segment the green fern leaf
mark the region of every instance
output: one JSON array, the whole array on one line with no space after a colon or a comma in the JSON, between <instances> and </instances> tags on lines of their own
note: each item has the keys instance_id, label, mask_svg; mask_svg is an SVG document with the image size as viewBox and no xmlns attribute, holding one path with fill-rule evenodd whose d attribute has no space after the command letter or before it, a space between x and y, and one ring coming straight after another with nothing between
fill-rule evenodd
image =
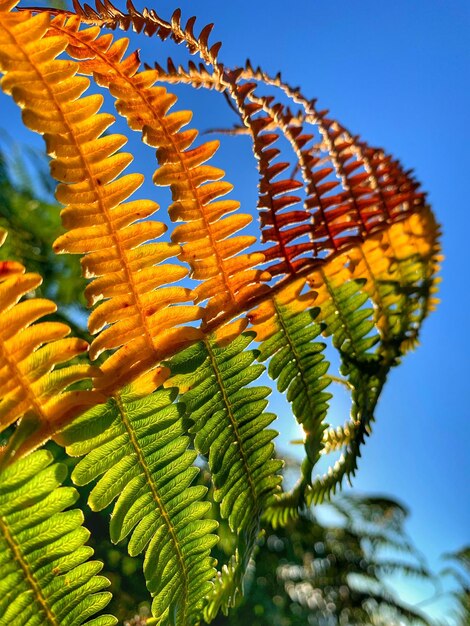
<instances>
[{"instance_id":1,"label":"green fern leaf","mask_svg":"<svg viewBox=\"0 0 470 626\"><path fill-rule=\"evenodd\" d=\"M305 443L306 457L301 467L302 477L291 494L283 494L273 507L266 512L266 518L276 525L281 523L278 510L281 503L281 508L289 506L290 514L284 521L295 515L299 506L303 505L305 488L311 483L313 469L319 458L323 443L323 433L326 427L324 422L328 409L328 402L332 396L323 390L330 384L331 380L327 374L329 363L325 360L323 352L327 344L315 341L323 329L321 325L313 323L321 309L316 308L301 312L297 312L291 308L279 304L274 297L273 301L277 331L260 344L260 361L270 359L268 370L270 377L277 382L277 386L280 392L287 392L287 399L291 404L294 415L305 432Z\"/></svg>"},{"instance_id":2,"label":"green fern leaf","mask_svg":"<svg viewBox=\"0 0 470 626\"><path fill-rule=\"evenodd\" d=\"M212 341L201 342L172 358L167 364L172 372L171 383L183 390L181 398L185 405L187 415L193 424L189 430L195 435L195 446L200 453L208 457L214 484L214 499L221 504L221 515L228 520L232 530L239 531L250 525L250 521L259 514L273 496L281 481L278 472L282 464L272 458L274 448L272 440L278 432L266 428L276 417L272 414L263 412L268 403L266 399L270 392L268 387L248 387L264 370L263 365L253 365L258 352L244 349L252 342L252 333L245 333L223 348Z\"/></svg>"},{"instance_id":3,"label":"green fern leaf","mask_svg":"<svg viewBox=\"0 0 470 626\"><path fill-rule=\"evenodd\" d=\"M224 564L220 571L218 571L214 586L214 590L209 598L204 610L204 619L208 624L215 619L221 610L225 615L229 615L229 609L236 606L240 598L244 596L244 580L249 564L253 559L254 553L254 547L258 538L258 534L257 529L253 528L254 534L246 539L242 534L238 539L238 546L227 564Z\"/></svg>"},{"instance_id":4,"label":"green fern leaf","mask_svg":"<svg viewBox=\"0 0 470 626\"><path fill-rule=\"evenodd\" d=\"M107 605L112 595L104 590L110 583L106 578L98 575L102 567L102 562L88 560L93 553L93 549L85 545L90 533L82 526L83 514L79 509L63 511L77 502L78 494L74 488L61 486L67 472L63 464L52 464L52 454L42 449L17 462L2 472L0 481L0 626L46 625L59 626L112 626L118 621L110 615L92 617Z\"/></svg>"},{"instance_id":5,"label":"green fern leaf","mask_svg":"<svg viewBox=\"0 0 470 626\"><path fill-rule=\"evenodd\" d=\"M353 280L336 287L330 281L328 277L324 275L325 283L331 298L322 305L320 318L326 325L326 334L331 335L334 346L339 350L344 360L357 362L363 359L367 359L366 353L379 341L379 336L376 332L372 336L368 335L374 329L373 312L372 308L363 308L368 301L368 294L361 290L364 280Z\"/></svg>"},{"instance_id":6,"label":"green fern leaf","mask_svg":"<svg viewBox=\"0 0 470 626\"><path fill-rule=\"evenodd\" d=\"M131 557L145 551L144 572L148 588L153 597L152 612L159 625L185 626L196 622L205 596L212 591L215 572L209 551L218 539L212 533L217 526L216 520L203 519L211 505L203 500L207 490L205 486L190 486L199 471L193 464L197 453L189 450L182 423L183 406L172 403L178 392L174 389L160 390L144 397L136 397L132 387L128 387L120 395L110 399L106 405L94 408L76 421L64 434L64 442L68 444L68 453L74 456L86 455L75 468L72 477L77 484L83 485L98 479L88 499L92 510L101 510L116 500L111 518L110 531L112 541L116 543L130 535L128 549Z\"/></svg>"},{"instance_id":7,"label":"green fern leaf","mask_svg":"<svg viewBox=\"0 0 470 626\"><path fill-rule=\"evenodd\" d=\"M375 361L371 358L375 355L370 355L370 362L366 362L363 370L357 368L357 363L343 366L349 372L349 381L352 386L351 420L344 429L338 429L336 442L340 442L344 434L345 451L339 460L324 476L315 479L307 498L308 505L313 502L317 504L331 497L341 486L344 479L350 480L355 474L362 444L370 433L372 424L374 420L374 412L381 392L390 368L388 364L380 363L379 356Z\"/></svg>"},{"instance_id":8,"label":"green fern leaf","mask_svg":"<svg viewBox=\"0 0 470 626\"><path fill-rule=\"evenodd\" d=\"M275 431L267 428L276 416L264 412L270 388L248 386L265 371L262 365L253 364L257 356L257 351L246 349L253 339L253 333L244 333L224 348L213 341L202 342L173 357L167 364L172 372L171 383L180 388L196 449L208 459L214 487L214 500L220 503L220 515L228 521L231 529L239 534L238 550L227 567L220 573L205 611L206 619L213 619L220 606L224 610L232 606L259 533L259 521L264 508L272 502L281 482L279 474L282 462L273 458Z\"/></svg>"}]
</instances>

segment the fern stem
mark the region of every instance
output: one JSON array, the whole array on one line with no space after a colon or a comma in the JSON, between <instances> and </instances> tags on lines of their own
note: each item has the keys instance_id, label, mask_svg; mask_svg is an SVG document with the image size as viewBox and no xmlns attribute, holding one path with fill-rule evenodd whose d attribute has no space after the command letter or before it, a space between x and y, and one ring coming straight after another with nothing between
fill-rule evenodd
<instances>
[{"instance_id":1,"label":"fern stem","mask_svg":"<svg viewBox=\"0 0 470 626\"><path fill-rule=\"evenodd\" d=\"M330 381L334 382L343 386L350 391L354 389L353 385L347 380L333 375L329 375Z\"/></svg>"}]
</instances>

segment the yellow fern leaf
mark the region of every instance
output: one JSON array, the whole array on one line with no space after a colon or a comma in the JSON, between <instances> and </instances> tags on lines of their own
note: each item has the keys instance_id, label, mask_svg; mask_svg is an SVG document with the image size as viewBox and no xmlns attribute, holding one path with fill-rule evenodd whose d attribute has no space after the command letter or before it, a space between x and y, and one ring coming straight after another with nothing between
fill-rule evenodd
<instances>
[{"instance_id":1,"label":"yellow fern leaf","mask_svg":"<svg viewBox=\"0 0 470 626\"><path fill-rule=\"evenodd\" d=\"M219 145L217 141L207 142L195 148L191 147L198 134L195 130L181 130L189 123L192 114L188 111L168 112L177 99L163 87L154 87L159 72L152 70L137 72L138 65L135 54L123 59L129 40L123 39L113 43L109 35L98 37L99 30L95 28L79 31L79 20L59 17L53 21L53 29L66 35L69 41L68 54L81 61L80 71L92 74L100 85L106 86L117 99L116 108L127 120L130 128L142 131L145 142L156 148L159 166L154 176L154 184L171 186L173 198L169 213L172 220L187 222L175 228L171 240L182 245L181 258L190 265L192 278L206 281L192 291L195 304L207 301L203 319L207 325L219 317L229 319L243 309L243 303L261 293L264 287L261 283L270 279L269 273L255 268L264 261L263 253L239 254L257 240L251 236L231 236L251 223L252 217L242 214L228 215L239 208L239 203L232 200L217 200L231 191L232 187L229 183L220 181L224 174L222 170L205 164L215 153ZM232 327L234 335L246 326L246 322L237 321ZM231 334L225 328L223 335L227 337Z\"/></svg>"},{"instance_id":2,"label":"yellow fern leaf","mask_svg":"<svg viewBox=\"0 0 470 626\"><path fill-rule=\"evenodd\" d=\"M425 317L437 302L433 294L437 291L435 275L438 271L440 258L438 241L439 231L433 215L427 206L418 212L409 215L404 219L372 235L359 246L351 248L346 254L352 278L366 279L363 289L367 292L376 306L376 324L383 338L390 338L390 320L387 312L392 311L400 301L410 300L411 289L418 291L423 281L430 284L424 288L430 290L430 295L426 294L426 300L422 306L421 316ZM380 285L395 285L394 289L381 289ZM409 341L403 348L412 347L414 340Z\"/></svg>"},{"instance_id":3,"label":"yellow fern leaf","mask_svg":"<svg viewBox=\"0 0 470 626\"><path fill-rule=\"evenodd\" d=\"M66 390L69 386L79 381L86 380L99 374L99 369L86 364L74 364L55 369L57 365L67 362L87 350L88 344L80 339L67 337L71 330L67 325L56 322L38 322L42 317L56 311L56 305L49 300L31 297L22 300L23 296L30 294L43 282L39 275L25 272L25 268L19 263L4 261L0 266L0 433L25 415L33 416L39 420L39 426L27 441L27 446L22 448L22 453L32 450L59 430L73 418L84 410L104 400L98 392L86 390Z\"/></svg>"},{"instance_id":4,"label":"yellow fern leaf","mask_svg":"<svg viewBox=\"0 0 470 626\"><path fill-rule=\"evenodd\" d=\"M179 265L157 264L179 253L179 246L166 243L142 244L161 236L166 227L156 221L141 221L151 216L159 208L156 203L146 200L125 202L143 183L141 174L120 175L132 160L132 155L118 152L127 139L119 135L101 136L115 119L112 115L98 113L103 100L101 95L82 96L89 84L88 78L77 76L78 64L74 61L63 61L56 58L69 44L63 35L49 33L50 17L45 13L32 17L26 12L5 15L0 26L0 67L5 74L1 85L23 109L23 119L30 128L44 135L49 153L53 158L50 171L59 182L56 198L66 206L61 215L68 232L56 240L54 251L84 254L83 267L85 276L97 279L86 288L89 304L104 300L90 316L90 329L94 334L107 326L92 343L90 354L95 359L103 350L118 349L102 366L103 375L97 383L109 392L157 363L164 357L198 338L201 333L194 328L180 325L200 318L200 310L196 305L166 308L192 298L188 288L157 289L182 278L187 272ZM116 47L118 58L124 44L118 43Z\"/></svg>"}]
</instances>

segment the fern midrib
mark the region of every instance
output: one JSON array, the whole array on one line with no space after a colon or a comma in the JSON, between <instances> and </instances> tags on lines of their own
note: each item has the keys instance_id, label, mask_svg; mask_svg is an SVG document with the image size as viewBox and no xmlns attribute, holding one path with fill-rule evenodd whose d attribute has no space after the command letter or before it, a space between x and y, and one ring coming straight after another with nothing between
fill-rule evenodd
<instances>
[{"instance_id":1,"label":"fern midrib","mask_svg":"<svg viewBox=\"0 0 470 626\"><path fill-rule=\"evenodd\" d=\"M104 202L101 190L101 186L97 184L96 179L93 175L88 162L74 131L74 127L69 121L54 93L49 84L44 78L38 66L31 57L26 54L22 46L10 31L8 31L11 37L23 55L30 64L45 87L50 99L54 104L61 117L62 121L68 130L81 162L82 166L86 173L86 178L93 183L93 192L97 199L99 208L106 220L106 223L119 255L122 261L122 265L130 288L131 295L140 318L143 329L149 345L155 351L153 339L147 324L147 320L139 297L125 251L120 242L118 235L119 231L115 229L108 210Z\"/></svg>"},{"instance_id":2,"label":"fern midrib","mask_svg":"<svg viewBox=\"0 0 470 626\"><path fill-rule=\"evenodd\" d=\"M122 422L126 430L140 466L145 478L145 480L155 502L163 518L170 535L171 540L181 568L184 583L183 588L184 597L183 608L183 619L181 626L186 625L187 609L187 600L189 593L189 576L185 561L181 550L176 532L164 503L160 497L156 488L146 461L131 423L127 415L125 406L119 394L114 394L114 400L121 416Z\"/></svg>"},{"instance_id":3,"label":"fern midrib","mask_svg":"<svg viewBox=\"0 0 470 626\"><path fill-rule=\"evenodd\" d=\"M224 267L223 260L218 250L217 243L212 232L210 223L207 219L198 191L193 182L191 172L187 167L183 157L174 140L173 135L169 133L164 123L164 118L161 118L146 96L145 91L137 88L132 77L127 76L121 69L119 63L113 64L107 56L99 51L93 44L93 42L84 42L77 36L66 29L51 25L57 30L61 32L65 32L68 37L72 37L82 46L88 47L105 64L118 74L120 78L126 81L133 91L141 100L145 106L147 111L162 130L168 143L177 157L182 170L183 171L192 195L197 204L201 216L204 223L205 229L208 234L212 249L217 260L217 264L223 277L224 283L234 305L238 304L230 282L230 277L228 276Z\"/></svg>"},{"instance_id":4,"label":"fern midrib","mask_svg":"<svg viewBox=\"0 0 470 626\"><path fill-rule=\"evenodd\" d=\"M226 408L226 413L229 419L236 439L237 445L243 465L245 474L247 477L252 498L255 505L256 509L261 509L258 496L243 445L243 441L240 434L237 421L233 413L231 404L225 388L224 382L221 376L216 358L211 346L209 340L205 339L204 341L215 377L218 386L222 394L223 401Z\"/></svg>"},{"instance_id":5,"label":"fern midrib","mask_svg":"<svg viewBox=\"0 0 470 626\"><path fill-rule=\"evenodd\" d=\"M0 517L0 528L5 539L13 554L16 561L20 566L28 582L34 593L36 600L44 612L51 626L61 626L60 623L49 606L46 599L43 594L41 587L37 580L26 559L24 558L19 545L11 533L6 521L1 514Z\"/></svg>"}]
</instances>

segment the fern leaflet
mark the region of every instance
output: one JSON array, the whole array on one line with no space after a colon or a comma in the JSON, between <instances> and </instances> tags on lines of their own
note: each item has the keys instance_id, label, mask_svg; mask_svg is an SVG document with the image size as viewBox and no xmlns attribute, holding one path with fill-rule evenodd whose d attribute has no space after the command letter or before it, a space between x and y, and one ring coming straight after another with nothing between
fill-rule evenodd
<instances>
[{"instance_id":1,"label":"fern leaflet","mask_svg":"<svg viewBox=\"0 0 470 626\"><path fill-rule=\"evenodd\" d=\"M195 345L172 358L167 364L173 374L169 382L180 388L196 449L207 458L214 486L214 501L219 502L222 517L228 519L231 529L244 538L237 555L228 568L223 570L215 591L212 608L206 609L209 616L216 605L229 606L243 569L252 552L259 530L259 522L263 509L272 501L282 479L278 474L282 462L272 459L274 447L271 442L277 433L267 428L274 418L273 414L263 412L267 405L266 397L270 392L269 388L248 386L264 371L263 365L253 365L257 352L246 349L254 336L247 332L231 342L228 346L220 347L213 339Z\"/></svg>"}]
</instances>

